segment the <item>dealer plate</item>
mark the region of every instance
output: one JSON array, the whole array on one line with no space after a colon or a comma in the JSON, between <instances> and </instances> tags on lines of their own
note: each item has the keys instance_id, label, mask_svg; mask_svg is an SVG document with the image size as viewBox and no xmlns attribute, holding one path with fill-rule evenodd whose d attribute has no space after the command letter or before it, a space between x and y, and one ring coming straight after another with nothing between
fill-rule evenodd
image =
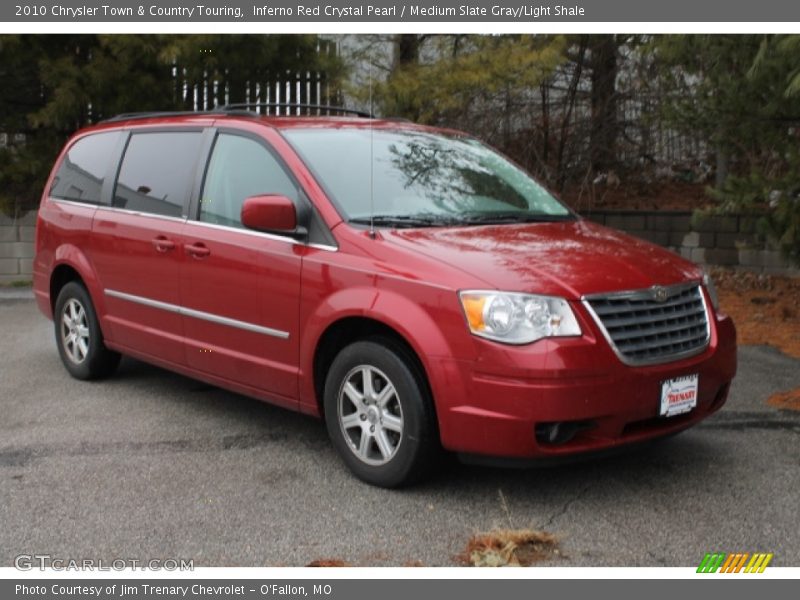
<instances>
[{"instance_id":1,"label":"dealer plate","mask_svg":"<svg viewBox=\"0 0 800 600\"><path fill-rule=\"evenodd\" d=\"M660 415L667 417L678 415L688 412L694 408L697 403L699 379L699 374L692 374L674 378L661 383Z\"/></svg>"}]
</instances>

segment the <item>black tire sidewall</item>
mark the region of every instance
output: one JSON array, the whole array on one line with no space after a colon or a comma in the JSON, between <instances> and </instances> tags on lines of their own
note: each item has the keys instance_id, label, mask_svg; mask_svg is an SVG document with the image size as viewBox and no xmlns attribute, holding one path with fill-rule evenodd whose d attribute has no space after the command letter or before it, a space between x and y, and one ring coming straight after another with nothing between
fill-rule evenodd
<instances>
[{"instance_id":1,"label":"black tire sidewall","mask_svg":"<svg viewBox=\"0 0 800 600\"><path fill-rule=\"evenodd\" d=\"M328 433L337 451L347 465L356 476L369 483L383 487L396 487L413 482L421 476L432 452L434 431L432 410L426 389L408 358L396 346L378 341L358 341L344 348L334 360L327 374L324 393L324 408ZM361 365L371 365L383 372L396 388L403 416L403 432L400 445L394 457L387 464L375 466L364 463L352 452L341 430L338 414L338 394L345 376L355 367Z\"/></svg>"}]
</instances>

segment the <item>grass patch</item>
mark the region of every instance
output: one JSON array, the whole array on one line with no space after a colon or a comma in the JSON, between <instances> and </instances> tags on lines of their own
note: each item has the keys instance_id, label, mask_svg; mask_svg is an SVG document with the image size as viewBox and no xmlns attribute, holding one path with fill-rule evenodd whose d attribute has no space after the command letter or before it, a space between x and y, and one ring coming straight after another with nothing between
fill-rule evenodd
<instances>
[{"instance_id":1,"label":"grass patch","mask_svg":"<svg viewBox=\"0 0 800 600\"><path fill-rule=\"evenodd\" d=\"M353 566L341 559L319 559L311 562L306 565L308 567L346 567Z\"/></svg>"},{"instance_id":2,"label":"grass patch","mask_svg":"<svg viewBox=\"0 0 800 600\"><path fill-rule=\"evenodd\" d=\"M469 566L488 567L515 566L530 566L541 561L560 556L558 540L554 535L544 532L528 529L513 530L509 529L498 529L485 533L481 533L472 537L468 542L466 550L460 557L461 562Z\"/></svg>"},{"instance_id":3,"label":"grass patch","mask_svg":"<svg viewBox=\"0 0 800 600\"><path fill-rule=\"evenodd\" d=\"M0 282L0 287L11 288L22 288L29 287L33 284L31 280L17 280L9 282Z\"/></svg>"}]
</instances>

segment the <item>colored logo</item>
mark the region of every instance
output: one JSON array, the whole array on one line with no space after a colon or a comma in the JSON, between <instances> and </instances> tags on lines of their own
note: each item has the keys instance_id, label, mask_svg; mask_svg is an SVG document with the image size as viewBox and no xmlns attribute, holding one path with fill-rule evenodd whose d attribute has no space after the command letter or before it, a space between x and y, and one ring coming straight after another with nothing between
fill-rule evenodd
<instances>
[{"instance_id":1,"label":"colored logo","mask_svg":"<svg viewBox=\"0 0 800 600\"><path fill-rule=\"evenodd\" d=\"M723 553L707 553L704 557L697 569L696 573L737 573L741 572L746 573L763 573L774 556L773 553L733 553L729 554Z\"/></svg>"}]
</instances>

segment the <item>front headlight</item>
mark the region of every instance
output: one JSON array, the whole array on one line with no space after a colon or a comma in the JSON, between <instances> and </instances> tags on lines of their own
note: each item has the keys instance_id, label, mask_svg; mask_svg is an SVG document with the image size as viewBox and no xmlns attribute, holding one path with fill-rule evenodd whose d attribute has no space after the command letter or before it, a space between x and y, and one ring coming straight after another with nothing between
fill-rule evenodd
<instances>
[{"instance_id":1,"label":"front headlight","mask_svg":"<svg viewBox=\"0 0 800 600\"><path fill-rule=\"evenodd\" d=\"M567 301L562 298L529 294L492 291L460 291L459 296L470 329L473 334L493 340L510 344L527 344L546 337L563 336L581 336L581 329Z\"/></svg>"},{"instance_id":2,"label":"front headlight","mask_svg":"<svg viewBox=\"0 0 800 600\"><path fill-rule=\"evenodd\" d=\"M719 300L717 291L712 279L708 273L704 273L703 278L703 284L706 289L712 305L715 311L718 311L719 307Z\"/></svg>"}]
</instances>

